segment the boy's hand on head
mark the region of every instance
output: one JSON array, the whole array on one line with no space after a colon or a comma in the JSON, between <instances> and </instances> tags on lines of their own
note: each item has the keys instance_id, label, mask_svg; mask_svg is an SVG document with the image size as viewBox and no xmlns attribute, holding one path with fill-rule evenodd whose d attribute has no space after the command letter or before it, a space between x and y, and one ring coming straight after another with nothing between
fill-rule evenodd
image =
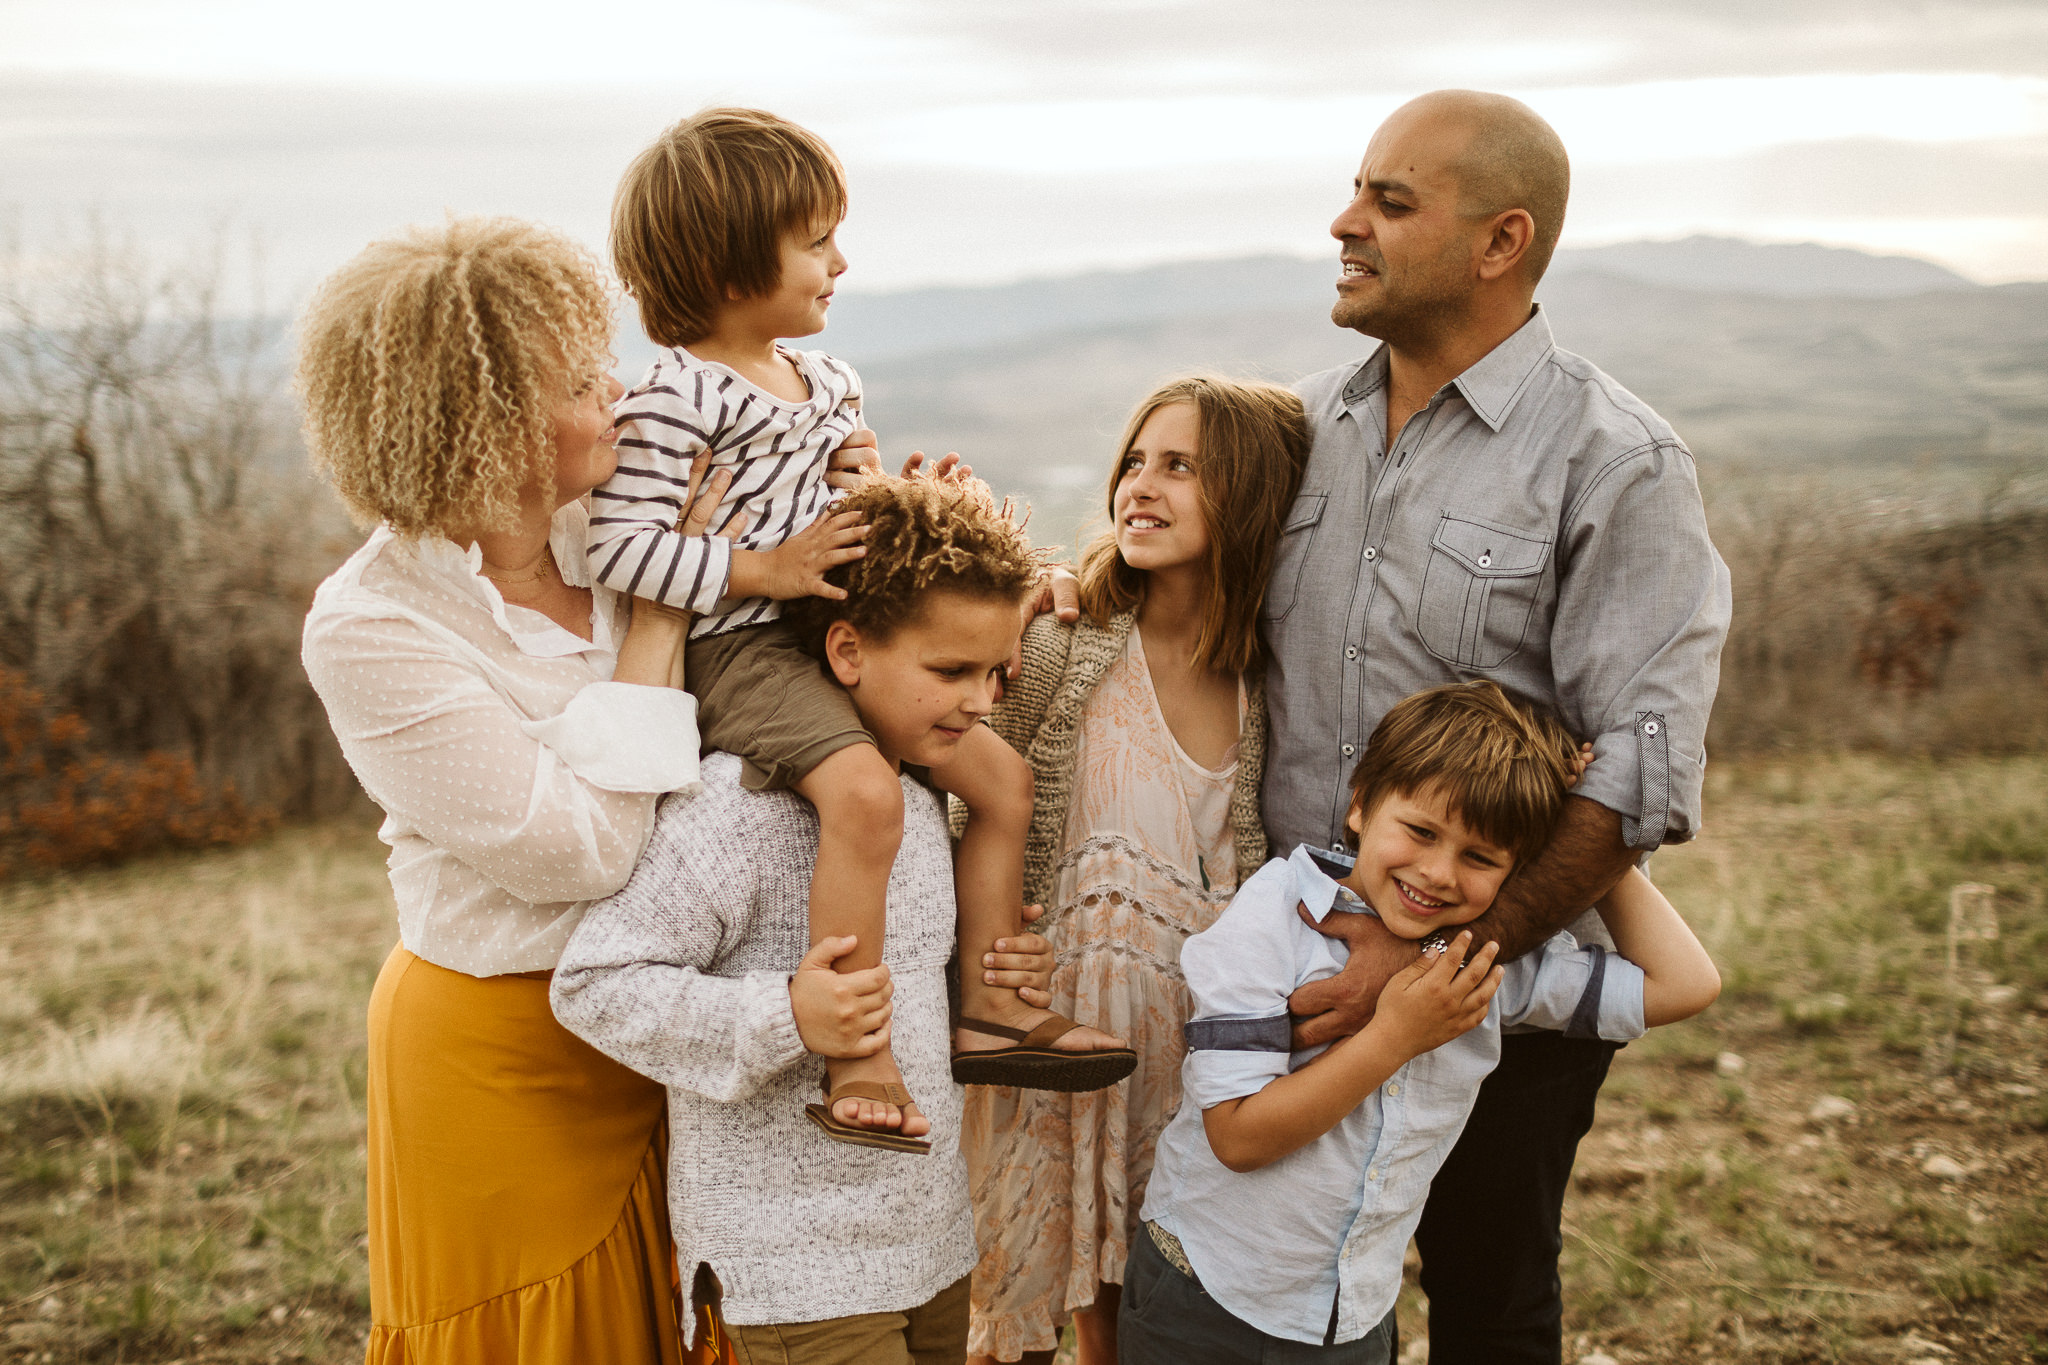
<instances>
[{"instance_id":1,"label":"boy's hand on head","mask_svg":"<svg viewBox=\"0 0 2048 1365\"><path fill-rule=\"evenodd\" d=\"M1589 741L1581 745L1572 760L1566 780L1568 788L1575 787L1594 758L1594 746Z\"/></svg>"},{"instance_id":2,"label":"boy's hand on head","mask_svg":"<svg viewBox=\"0 0 2048 1365\"><path fill-rule=\"evenodd\" d=\"M877 437L873 430L863 427L854 430L829 457L825 477L828 486L841 491L848 491L856 487L867 473L880 472L881 468Z\"/></svg>"},{"instance_id":3,"label":"boy's hand on head","mask_svg":"<svg viewBox=\"0 0 2048 1365\"><path fill-rule=\"evenodd\" d=\"M839 601L847 596L846 591L829 583L824 576L832 569L865 556L863 542L869 531L859 512L829 512L796 535L761 556L761 584L759 592L734 595L762 595L779 601L813 596Z\"/></svg>"},{"instance_id":4,"label":"boy's hand on head","mask_svg":"<svg viewBox=\"0 0 2048 1365\"><path fill-rule=\"evenodd\" d=\"M870 1057L888 1047L893 985L886 965L848 973L836 972L831 964L853 950L858 939L847 936L824 938L807 953L790 980L791 1009L802 1042L811 1053L834 1058Z\"/></svg>"},{"instance_id":5,"label":"boy's hand on head","mask_svg":"<svg viewBox=\"0 0 2048 1365\"><path fill-rule=\"evenodd\" d=\"M964 463L957 452L949 452L934 463L930 469L923 471L923 477L961 483L971 478L973 473L972 467ZM923 451L913 451L902 466L901 478L918 477L927 458Z\"/></svg>"},{"instance_id":6,"label":"boy's hand on head","mask_svg":"<svg viewBox=\"0 0 2048 1365\"><path fill-rule=\"evenodd\" d=\"M1397 1054L1411 1059L1450 1041L1482 1022L1505 973L1493 964L1499 944L1489 942L1466 960L1473 934L1462 930L1445 952L1427 955L1398 972L1381 993L1370 1030L1381 1034Z\"/></svg>"},{"instance_id":7,"label":"boy's hand on head","mask_svg":"<svg viewBox=\"0 0 2048 1365\"><path fill-rule=\"evenodd\" d=\"M1074 624L1080 618L1079 579L1064 565L1056 566L1045 572L1036 591L1026 597L1022 607L1023 623L1026 628L1039 616L1052 612L1061 623ZM1019 643L1006 664L1005 679L1014 680L1022 669L1022 645L1020 636Z\"/></svg>"}]
</instances>

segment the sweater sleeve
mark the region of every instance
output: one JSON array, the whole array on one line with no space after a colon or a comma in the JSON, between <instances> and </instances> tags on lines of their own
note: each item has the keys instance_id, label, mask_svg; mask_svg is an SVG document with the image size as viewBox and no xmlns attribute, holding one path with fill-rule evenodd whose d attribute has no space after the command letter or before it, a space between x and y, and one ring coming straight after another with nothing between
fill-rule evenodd
<instances>
[{"instance_id":1,"label":"sweater sleeve","mask_svg":"<svg viewBox=\"0 0 2048 1365\"><path fill-rule=\"evenodd\" d=\"M550 992L556 1016L566 1027L607 1055L661 1083L725 1103L743 1099L760 1084L807 1055L792 1016L787 973L753 972L736 978L711 974L711 969L746 929L757 897L756 843L715 799L676 798L663 802L647 851L624 889L590 907L562 954Z\"/></svg>"}]
</instances>

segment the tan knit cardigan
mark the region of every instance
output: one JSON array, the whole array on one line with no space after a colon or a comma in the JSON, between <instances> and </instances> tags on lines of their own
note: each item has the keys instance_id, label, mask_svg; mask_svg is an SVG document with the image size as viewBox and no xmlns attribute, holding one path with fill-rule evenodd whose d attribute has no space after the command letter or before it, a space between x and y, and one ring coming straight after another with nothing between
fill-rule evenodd
<instances>
[{"instance_id":1,"label":"tan knit cardigan","mask_svg":"<svg viewBox=\"0 0 2048 1365\"><path fill-rule=\"evenodd\" d=\"M1083 705L1123 649L1136 615L1129 611L1113 617L1104 629L1084 619L1068 627L1049 614L1038 617L1024 633L1022 669L989 719L993 729L1028 760L1035 777L1034 811L1025 854L1024 901L1048 906L1073 785ZM1260 816L1259 799L1267 736L1267 715L1262 683L1248 679L1246 717L1239 740L1238 763L1230 809L1239 879L1246 878L1266 861L1267 842ZM955 835L964 823L964 810L956 802L953 810Z\"/></svg>"}]
</instances>

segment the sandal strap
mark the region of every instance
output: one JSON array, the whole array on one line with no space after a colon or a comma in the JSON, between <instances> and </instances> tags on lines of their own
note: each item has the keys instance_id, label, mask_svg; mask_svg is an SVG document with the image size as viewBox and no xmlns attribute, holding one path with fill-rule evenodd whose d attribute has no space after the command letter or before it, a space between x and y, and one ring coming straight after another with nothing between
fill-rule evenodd
<instances>
[{"instance_id":1,"label":"sandal strap","mask_svg":"<svg viewBox=\"0 0 2048 1365\"><path fill-rule=\"evenodd\" d=\"M1026 1048L1045 1048L1079 1026L1077 1022L1052 1011L1047 1018L1028 1031L996 1023L963 1016L957 1021L958 1026L973 1032L1009 1039Z\"/></svg>"},{"instance_id":2,"label":"sandal strap","mask_svg":"<svg viewBox=\"0 0 2048 1365\"><path fill-rule=\"evenodd\" d=\"M1021 1042L1029 1036L1026 1031L1009 1026L964 1016L957 1018L956 1026L972 1032L1009 1039L1014 1042Z\"/></svg>"},{"instance_id":3,"label":"sandal strap","mask_svg":"<svg viewBox=\"0 0 2048 1365\"><path fill-rule=\"evenodd\" d=\"M825 1102L828 1108L847 1098L871 1100L891 1104L901 1108L914 1104L904 1086L895 1083L864 1080L847 1081L826 1093Z\"/></svg>"},{"instance_id":4,"label":"sandal strap","mask_svg":"<svg viewBox=\"0 0 2048 1365\"><path fill-rule=\"evenodd\" d=\"M1021 1040L1020 1046L1028 1048L1048 1048L1061 1037L1078 1027L1078 1023L1055 1012Z\"/></svg>"}]
</instances>

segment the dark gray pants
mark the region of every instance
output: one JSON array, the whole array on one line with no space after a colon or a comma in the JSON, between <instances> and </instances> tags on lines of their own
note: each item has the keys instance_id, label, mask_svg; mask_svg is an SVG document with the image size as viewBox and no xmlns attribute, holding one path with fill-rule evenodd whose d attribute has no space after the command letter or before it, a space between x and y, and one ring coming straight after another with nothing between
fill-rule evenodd
<instances>
[{"instance_id":1,"label":"dark gray pants","mask_svg":"<svg viewBox=\"0 0 2048 1365\"><path fill-rule=\"evenodd\" d=\"M1364 1337L1344 1344L1314 1345L1272 1337L1237 1318L1214 1301L1195 1280L1168 1263L1143 1229L1136 1234L1126 1267L1117 1324L1119 1365L1389 1365L1395 1345L1396 1321L1392 1311Z\"/></svg>"}]
</instances>

